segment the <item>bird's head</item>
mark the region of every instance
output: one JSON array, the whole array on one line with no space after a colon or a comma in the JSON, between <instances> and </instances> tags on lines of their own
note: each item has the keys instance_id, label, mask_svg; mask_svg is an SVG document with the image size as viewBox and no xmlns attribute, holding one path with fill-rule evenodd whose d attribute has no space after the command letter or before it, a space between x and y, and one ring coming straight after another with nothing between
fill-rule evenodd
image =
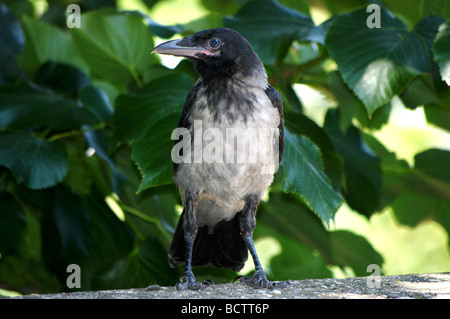
<instances>
[{"instance_id":1,"label":"bird's head","mask_svg":"<svg viewBox=\"0 0 450 319\"><path fill-rule=\"evenodd\" d=\"M163 54L186 57L192 60L197 71L202 77L233 76L239 75L245 77L266 74L262 63L252 48L248 41L237 32L227 28L216 28L198 32L182 39L165 42L157 46L151 53Z\"/></svg>"}]
</instances>

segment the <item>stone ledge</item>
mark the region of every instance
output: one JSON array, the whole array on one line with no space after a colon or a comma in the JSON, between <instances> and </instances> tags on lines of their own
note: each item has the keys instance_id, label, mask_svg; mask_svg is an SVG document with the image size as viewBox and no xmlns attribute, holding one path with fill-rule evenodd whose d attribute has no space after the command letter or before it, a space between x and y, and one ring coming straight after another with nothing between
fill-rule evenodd
<instances>
[{"instance_id":1,"label":"stone ledge","mask_svg":"<svg viewBox=\"0 0 450 319\"><path fill-rule=\"evenodd\" d=\"M312 279L291 281L291 285L286 288L272 290L262 289L256 289L238 284L217 284L200 291L178 291L173 287L153 286L143 289L127 289L50 294L36 294L14 297L14 299L299 299L416 299L450 299L450 273L432 273L430 274L417 274L386 276L379 277L379 282L374 282L374 277L360 277L341 279Z\"/></svg>"}]
</instances>

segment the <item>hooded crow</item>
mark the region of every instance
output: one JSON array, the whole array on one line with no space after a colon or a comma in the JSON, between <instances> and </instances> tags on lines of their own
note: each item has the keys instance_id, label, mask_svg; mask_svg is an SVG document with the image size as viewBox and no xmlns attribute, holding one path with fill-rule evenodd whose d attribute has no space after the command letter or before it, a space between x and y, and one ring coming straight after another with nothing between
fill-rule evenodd
<instances>
[{"instance_id":1,"label":"hooded crow","mask_svg":"<svg viewBox=\"0 0 450 319\"><path fill-rule=\"evenodd\" d=\"M185 263L185 271L181 281L175 286L179 289L198 289L210 283L197 283L191 267L210 265L239 271L244 265L250 251L256 269L252 277L237 277L241 283L257 287L273 288L285 283L268 281L256 252L253 240L253 231L256 225L255 215L262 196L272 182L283 156L284 141L282 100L278 92L269 85L265 68L248 41L237 32L227 28L217 28L199 32L179 40L169 41L156 46L154 53L186 57L191 60L200 77L188 95L181 113L178 125L179 133L175 142L176 156L179 160L174 160L174 181L180 190L184 208L175 231L168 256L171 267Z\"/></svg>"}]
</instances>

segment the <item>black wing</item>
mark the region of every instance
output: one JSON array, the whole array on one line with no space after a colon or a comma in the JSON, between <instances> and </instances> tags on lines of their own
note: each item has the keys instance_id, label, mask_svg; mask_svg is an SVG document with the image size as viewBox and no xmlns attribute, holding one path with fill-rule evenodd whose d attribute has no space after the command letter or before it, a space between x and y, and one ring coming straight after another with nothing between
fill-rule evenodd
<instances>
[{"instance_id":1,"label":"black wing","mask_svg":"<svg viewBox=\"0 0 450 319\"><path fill-rule=\"evenodd\" d=\"M271 101L273 106L277 108L279 112L280 116L280 124L278 125L279 133L279 163L281 163L283 157L284 149L284 120L283 105L281 97L279 93L276 89L269 85L265 92Z\"/></svg>"},{"instance_id":2,"label":"black wing","mask_svg":"<svg viewBox=\"0 0 450 319\"><path fill-rule=\"evenodd\" d=\"M192 106L196 100L197 98L197 94L201 85L201 81L198 81L194 87L191 90L187 96L180 116L178 124L178 128L184 128L189 129L190 124L190 111ZM173 173L177 172L178 164L174 162L173 165ZM174 141L174 145L181 141L178 139ZM183 155L181 150L181 156Z\"/></svg>"}]
</instances>

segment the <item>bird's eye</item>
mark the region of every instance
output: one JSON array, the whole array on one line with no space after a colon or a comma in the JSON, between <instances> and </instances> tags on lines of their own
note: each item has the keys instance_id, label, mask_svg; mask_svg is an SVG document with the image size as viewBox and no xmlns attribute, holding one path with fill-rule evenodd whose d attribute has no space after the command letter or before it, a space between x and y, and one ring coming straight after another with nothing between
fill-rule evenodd
<instances>
[{"instance_id":1,"label":"bird's eye","mask_svg":"<svg viewBox=\"0 0 450 319\"><path fill-rule=\"evenodd\" d=\"M221 44L221 40L218 38L214 38L210 40L209 43L212 48L216 48L220 46Z\"/></svg>"}]
</instances>

